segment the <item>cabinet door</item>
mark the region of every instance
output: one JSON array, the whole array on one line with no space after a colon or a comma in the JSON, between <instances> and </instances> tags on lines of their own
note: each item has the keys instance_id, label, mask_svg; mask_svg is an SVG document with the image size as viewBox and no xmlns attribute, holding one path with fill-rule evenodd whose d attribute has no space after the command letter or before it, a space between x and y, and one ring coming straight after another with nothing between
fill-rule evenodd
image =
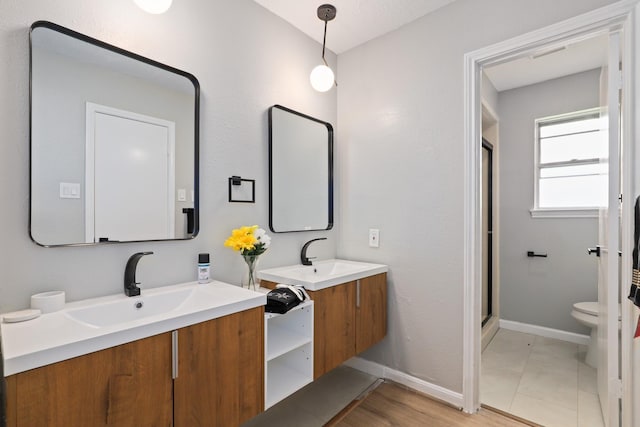
<instances>
[{"instance_id":1,"label":"cabinet door","mask_svg":"<svg viewBox=\"0 0 640 427\"><path fill-rule=\"evenodd\" d=\"M176 427L214 426L237 426L261 412L264 406L264 307L259 307L184 328L178 331L178 368L177 377L174 381L174 406Z\"/></svg>"},{"instance_id":2,"label":"cabinet door","mask_svg":"<svg viewBox=\"0 0 640 427\"><path fill-rule=\"evenodd\" d=\"M334 286L318 291L309 292L311 298L314 302L314 380L333 369L349 358L355 355L355 282L349 282L344 284Z\"/></svg>"},{"instance_id":3,"label":"cabinet door","mask_svg":"<svg viewBox=\"0 0 640 427\"><path fill-rule=\"evenodd\" d=\"M387 292L386 273L382 273L377 275L361 279L356 294L356 354L360 353L373 345L383 339L386 334L387 320Z\"/></svg>"},{"instance_id":4,"label":"cabinet door","mask_svg":"<svg viewBox=\"0 0 640 427\"><path fill-rule=\"evenodd\" d=\"M172 426L171 333L166 333L17 374L9 378L7 413L10 427L59 426L63 427L110 426Z\"/></svg>"}]
</instances>

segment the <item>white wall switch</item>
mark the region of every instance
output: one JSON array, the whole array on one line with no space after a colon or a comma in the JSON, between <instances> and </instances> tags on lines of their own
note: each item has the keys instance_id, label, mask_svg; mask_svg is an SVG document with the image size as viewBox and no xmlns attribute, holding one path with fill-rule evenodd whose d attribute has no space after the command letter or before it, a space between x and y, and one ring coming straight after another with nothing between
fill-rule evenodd
<instances>
[{"instance_id":1,"label":"white wall switch","mask_svg":"<svg viewBox=\"0 0 640 427\"><path fill-rule=\"evenodd\" d=\"M184 189L178 189L177 194L178 192L178 201L186 201L186 190Z\"/></svg>"},{"instance_id":2,"label":"white wall switch","mask_svg":"<svg viewBox=\"0 0 640 427\"><path fill-rule=\"evenodd\" d=\"M61 182L59 185L60 194L60 198L65 198L78 199L81 197L80 192L80 183L67 183Z\"/></svg>"},{"instance_id":3,"label":"white wall switch","mask_svg":"<svg viewBox=\"0 0 640 427\"><path fill-rule=\"evenodd\" d=\"M379 229L369 229L369 247L379 247L379 235L380 237Z\"/></svg>"}]
</instances>

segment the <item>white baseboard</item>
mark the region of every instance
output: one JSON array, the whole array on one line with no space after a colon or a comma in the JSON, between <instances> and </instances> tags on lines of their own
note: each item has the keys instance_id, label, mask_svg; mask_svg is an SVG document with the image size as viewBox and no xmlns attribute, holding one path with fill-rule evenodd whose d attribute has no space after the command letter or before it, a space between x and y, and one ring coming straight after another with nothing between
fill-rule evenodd
<instances>
[{"instance_id":1,"label":"white baseboard","mask_svg":"<svg viewBox=\"0 0 640 427\"><path fill-rule=\"evenodd\" d=\"M541 326L533 325L519 322L500 319L499 323L499 327L504 329L536 335L549 338L552 338L569 342L582 345L588 345L590 337L586 335L569 332Z\"/></svg>"},{"instance_id":2,"label":"white baseboard","mask_svg":"<svg viewBox=\"0 0 640 427\"><path fill-rule=\"evenodd\" d=\"M486 324L482 326L481 335L481 351L484 351L495 335L498 332L500 319L496 318L491 318Z\"/></svg>"},{"instance_id":3,"label":"white baseboard","mask_svg":"<svg viewBox=\"0 0 640 427\"><path fill-rule=\"evenodd\" d=\"M380 378L388 379L422 393L450 404L458 408L462 408L463 404L463 399L462 394L428 382L418 378L380 364L363 359L359 357L354 357L344 362L344 365L367 373Z\"/></svg>"}]
</instances>

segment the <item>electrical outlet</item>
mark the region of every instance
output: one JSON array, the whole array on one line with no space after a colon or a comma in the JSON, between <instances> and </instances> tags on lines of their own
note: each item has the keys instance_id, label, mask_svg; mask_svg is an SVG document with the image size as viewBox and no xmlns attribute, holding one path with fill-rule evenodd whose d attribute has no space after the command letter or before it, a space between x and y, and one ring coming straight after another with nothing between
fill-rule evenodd
<instances>
[{"instance_id":1,"label":"electrical outlet","mask_svg":"<svg viewBox=\"0 0 640 427\"><path fill-rule=\"evenodd\" d=\"M379 235L380 237L379 229L369 229L369 247L375 247L375 248L379 247Z\"/></svg>"}]
</instances>

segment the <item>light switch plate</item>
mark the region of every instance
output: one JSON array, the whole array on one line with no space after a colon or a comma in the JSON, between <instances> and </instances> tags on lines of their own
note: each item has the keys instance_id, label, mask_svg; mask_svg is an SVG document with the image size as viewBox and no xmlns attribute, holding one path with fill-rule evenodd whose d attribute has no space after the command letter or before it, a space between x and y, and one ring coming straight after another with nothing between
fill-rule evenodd
<instances>
[{"instance_id":1,"label":"light switch plate","mask_svg":"<svg viewBox=\"0 0 640 427\"><path fill-rule=\"evenodd\" d=\"M178 201L186 201L186 190L184 189L178 189L177 194L178 192Z\"/></svg>"},{"instance_id":2,"label":"light switch plate","mask_svg":"<svg viewBox=\"0 0 640 427\"><path fill-rule=\"evenodd\" d=\"M60 198L76 199L80 199L81 195L80 194L80 183L70 183L60 182L59 187L60 194Z\"/></svg>"},{"instance_id":3,"label":"light switch plate","mask_svg":"<svg viewBox=\"0 0 640 427\"><path fill-rule=\"evenodd\" d=\"M369 247L375 247L375 248L379 247L379 238L380 234L379 229L369 229Z\"/></svg>"}]
</instances>

